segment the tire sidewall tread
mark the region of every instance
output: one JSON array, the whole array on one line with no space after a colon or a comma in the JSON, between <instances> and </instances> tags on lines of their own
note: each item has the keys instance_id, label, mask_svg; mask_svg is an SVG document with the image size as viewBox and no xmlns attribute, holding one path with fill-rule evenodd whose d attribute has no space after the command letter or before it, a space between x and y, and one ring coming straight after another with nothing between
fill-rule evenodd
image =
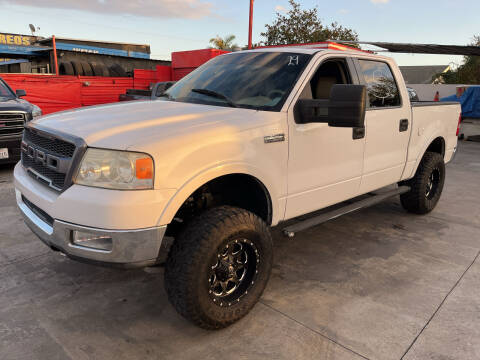
<instances>
[{"instance_id":1,"label":"tire sidewall tread","mask_svg":"<svg viewBox=\"0 0 480 360\"><path fill-rule=\"evenodd\" d=\"M259 217L245 210L229 206L221 206L207 211L194 219L185 228L174 242L168 257L165 272L165 284L168 296L172 304L180 314L198 326L208 329L216 329L225 327L236 321L248 313L258 300L263 292L270 275L273 259L273 247L270 233L268 227ZM228 243L232 238L245 237L254 242L260 255L259 271L254 284L238 303L234 303L230 306L221 307L213 302L209 295L206 284L207 278L205 273L220 248Z\"/></svg>"},{"instance_id":2,"label":"tire sidewall tread","mask_svg":"<svg viewBox=\"0 0 480 360\"><path fill-rule=\"evenodd\" d=\"M402 183L411 187L410 191L400 196L402 206L408 211L417 214L426 214L432 211L436 206L441 196L444 185L446 173L445 165L443 157L439 153L431 152L426 152L420 164L414 177L411 179ZM425 194L426 184L430 175L435 168L438 168L440 172L440 177L437 189L434 197L431 199L426 198Z\"/></svg>"}]
</instances>

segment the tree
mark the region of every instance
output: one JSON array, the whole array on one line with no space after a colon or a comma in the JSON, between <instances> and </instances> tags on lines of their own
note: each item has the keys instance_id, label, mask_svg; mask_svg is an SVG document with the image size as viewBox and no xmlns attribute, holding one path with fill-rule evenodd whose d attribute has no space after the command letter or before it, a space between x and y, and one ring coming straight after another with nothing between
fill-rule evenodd
<instances>
[{"instance_id":1,"label":"tree","mask_svg":"<svg viewBox=\"0 0 480 360\"><path fill-rule=\"evenodd\" d=\"M450 70L442 74L438 74L434 77L440 77L444 83L451 84L476 84L480 83L480 56L464 56L464 63L455 70ZM480 35L474 36L473 41L470 45L475 46L480 46Z\"/></svg>"},{"instance_id":2,"label":"tree","mask_svg":"<svg viewBox=\"0 0 480 360\"><path fill-rule=\"evenodd\" d=\"M317 7L305 10L294 0L289 0L291 8L285 15L277 12L277 17L271 25L266 24L266 30L260 35L266 39L262 42L266 45L281 45L303 43L319 42L329 40L337 40L358 41L358 35L354 30L344 27L335 22L328 26L323 25L319 17Z\"/></svg>"},{"instance_id":3,"label":"tree","mask_svg":"<svg viewBox=\"0 0 480 360\"><path fill-rule=\"evenodd\" d=\"M210 39L210 43L212 44L214 48L224 50L231 50L236 47L238 47L238 45L233 43L236 37L235 35L228 35L223 38L218 35L214 38Z\"/></svg>"}]
</instances>

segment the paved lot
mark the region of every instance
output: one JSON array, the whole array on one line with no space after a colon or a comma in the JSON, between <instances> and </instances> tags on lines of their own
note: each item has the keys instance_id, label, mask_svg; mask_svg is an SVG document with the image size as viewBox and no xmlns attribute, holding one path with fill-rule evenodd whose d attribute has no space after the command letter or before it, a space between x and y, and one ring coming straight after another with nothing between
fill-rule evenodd
<instances>
[{"instance_id":1,"label":"paved lot","mask_svg":"<svg viewBox=\"0 0 480 360\"><path fill-rule=\"evenodd\" d=\"M11 167L0 167L0 359L226 359L444 359L480 359L480 143L462 143L456 161L447 167L447 182L442 200L432 214L420 217L404 213L396 199L303 232L292 240L283 237L275 230L275 263L272 277L261 301L245 319L225 330L212 333L195 328L178 316L168 302L163 287L163 269L127 271L108 269L73 262L46 248L24 225L14 203Z\"/></svg>"}]
</instances>

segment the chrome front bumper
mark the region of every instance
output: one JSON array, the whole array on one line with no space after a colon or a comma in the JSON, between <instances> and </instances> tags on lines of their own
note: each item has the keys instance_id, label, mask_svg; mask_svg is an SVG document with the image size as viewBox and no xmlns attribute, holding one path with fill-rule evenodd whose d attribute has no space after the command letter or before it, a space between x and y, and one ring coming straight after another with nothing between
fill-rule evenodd
<instances>
[{"instance_id":1,"label":"chrome front bumper","mask_svg":"<svg viewBox=\"0 0 480 360\"><path fill-rule=\"evenodd\" d=\"M166 226L155 227L151 228L134 230L108 230L81 226L54 219L51 221L46 221L38 211L25 203L20 192L16 189L16 196L17 204L20 209L26 224L44 243L53 249L60 251L69 257L81 261L125 267L142 267L155 264L159 255L160 248L166 230ZM80 231L112 238L112 246L110 250L104 250L78 245L73 243L73 231Z\"/></svg>"}]
</instances>

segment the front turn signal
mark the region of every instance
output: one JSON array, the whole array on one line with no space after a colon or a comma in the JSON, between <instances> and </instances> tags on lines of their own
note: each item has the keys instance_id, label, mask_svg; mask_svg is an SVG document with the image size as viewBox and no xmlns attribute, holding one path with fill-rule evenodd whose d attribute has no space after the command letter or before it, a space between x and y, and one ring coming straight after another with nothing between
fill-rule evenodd
<instances>
[{"instance_id":1,"label":"front turn signal","mask_svg":"<svg viewBox=\"0 0 480 360\"><path fill-rule=\"evenodd\" d=\"M136 178L139 179L153 179L153 161L150 157L146 158L148 157L144 158L136 159L135 165L136 171Z\"/></svg>"}]
</instances>

